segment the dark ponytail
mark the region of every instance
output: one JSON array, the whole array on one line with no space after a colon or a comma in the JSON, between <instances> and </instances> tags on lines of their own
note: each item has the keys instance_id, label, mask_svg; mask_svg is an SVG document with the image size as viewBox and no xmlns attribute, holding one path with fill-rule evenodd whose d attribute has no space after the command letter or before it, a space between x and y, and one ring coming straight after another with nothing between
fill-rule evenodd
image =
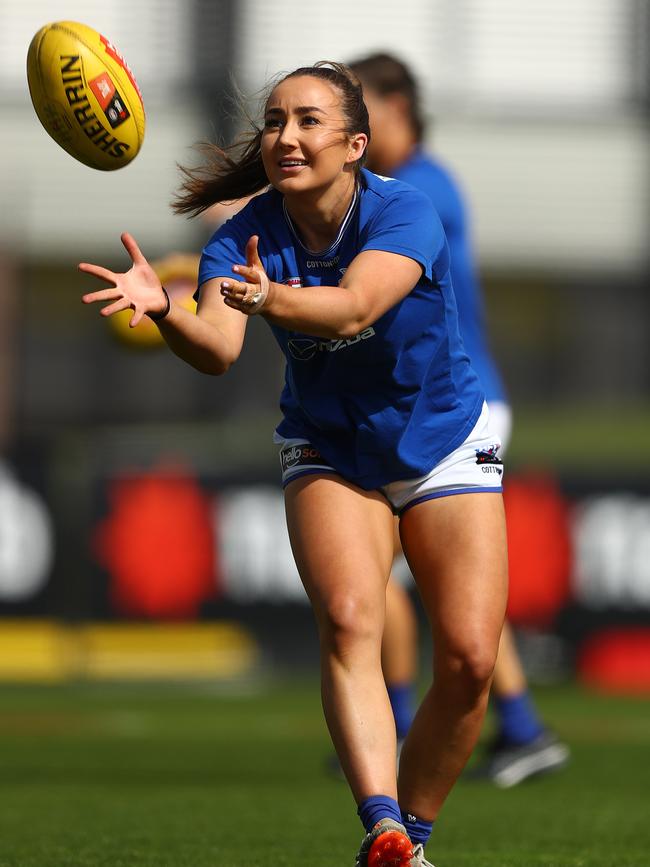
<instances>
[{"instance_id":1,"label":"dark ponytail","mask_svg":"<svg viewBox=\"0 0 650 867\"><path fill-rule=\"evenodd\" d=\"M251 130L241 136L232 145L222 148L213 143L204 142L197 147L205 159L204 164L196 168L179 167L183 177L180 190L172 204L175 213L196 216L217 203L235 201L254 194L268 185L268 181L261 158L261 141L263 129L251 122ZM361 132L370 137L368 114L363 98L362 87L357 77L343 64L321 60L312 66L302 67L282 77L268 89L269 96L271 89L286 79L301 76L311 76L326 81L338 89L341 96L341 105L345 123L343 131L348 136ZM365 159L365 154L355 164L354 169L358 174Z\"/></svg>"},{"instance_id":2,"label":"dark ponytail","mask_svg":"<svg viewBox=\"0 0 650 867\"><path fill-rule=\"evenodd\" d=\"M200 143L197 148L205 159L205 163L197 168L190 168L179 166L183 179L180 190L172 204L172 208L176 213L196 216L218 202L233 202L254 194L269 184L263 165L260 150L262 130L255 127L253 132L244 134L232 145L222 148L213 143L207 142Z\"/></svg>"}]
</instances>

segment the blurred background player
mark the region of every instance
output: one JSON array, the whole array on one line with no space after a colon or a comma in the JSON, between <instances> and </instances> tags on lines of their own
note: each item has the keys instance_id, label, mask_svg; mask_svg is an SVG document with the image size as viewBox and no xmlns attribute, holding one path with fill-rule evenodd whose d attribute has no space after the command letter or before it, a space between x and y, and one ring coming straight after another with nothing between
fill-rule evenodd
<instances>
[{"instance_id":1,"label":"blurred background player","mask_svg":"<svg viewBox=\"0 0 650 867\"><path fill-rule=\"evenodd\" d=\"M368 167L378 174L396 178L419 188L430 197L442 221L451 253L451 274L459 315L460 330L474 369L478 372L489 404L491 430L501 438L503 456L510 438L511 412L502 380L488 345L485 323L483 299L471 246L465 207L457 184L446 168L423 149L425 126L416 79L407 66L395 57L385 53L375 53L352 62L350 66L362 81L372 134L368 149ZM477 778L488 778L501 787L512 786L531 776L564 767L570 751L542 721L532 699L511 628L506 621L502 634L492 688L492 706L497 718L497 734L488 746L484 758L467 774ZM415 688L417 673L417 618L409 594L395 578L391 578L387 590L386 624L382 648L382 663L400 742L406 736L416 705ZM396 555L400 553L399 538L396 533L395 544Z\"/></svg>"}]
</instances>

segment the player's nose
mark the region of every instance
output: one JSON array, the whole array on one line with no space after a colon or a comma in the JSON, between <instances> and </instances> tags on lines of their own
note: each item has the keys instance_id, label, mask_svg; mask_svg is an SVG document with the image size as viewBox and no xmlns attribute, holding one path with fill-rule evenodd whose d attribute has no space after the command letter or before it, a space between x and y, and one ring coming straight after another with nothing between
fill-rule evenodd
<instances>
[{"instance_id":1,"label":"player's nose","mask_svg":"<svg viewBox=\"0 0 650 867\"><path fill-rule=\"evenodd\" d=\"M278 137L278 143L284 148L289 148L295 145L297 138L297 124L291 120L287 120L287 122L281 127L280 134Z\"/></svg>"}]
</instances>

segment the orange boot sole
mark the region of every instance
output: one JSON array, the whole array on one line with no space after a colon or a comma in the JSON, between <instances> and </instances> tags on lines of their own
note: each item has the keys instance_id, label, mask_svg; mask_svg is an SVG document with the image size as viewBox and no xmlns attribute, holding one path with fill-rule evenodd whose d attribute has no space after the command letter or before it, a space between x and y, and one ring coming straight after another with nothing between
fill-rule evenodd
<instances>
[{"instance_id":1,"label":"orange boot sole","mask_svg":"<svg viewBox=\"0 0 650 867\"><path fill-rule=\"evenodd\" d=\"M389 830L379 836L373 843L368 854L368 867L410 867L413 854L413 846L408 836L396 830Z\"/></svg>"}]
</instances>

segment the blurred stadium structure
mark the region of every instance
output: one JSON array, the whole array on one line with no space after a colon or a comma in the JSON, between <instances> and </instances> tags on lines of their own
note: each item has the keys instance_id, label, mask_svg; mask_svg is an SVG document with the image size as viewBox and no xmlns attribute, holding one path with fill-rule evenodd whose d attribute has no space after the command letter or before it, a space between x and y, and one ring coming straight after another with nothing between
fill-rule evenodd
<instances>
[{"instance_id":1,"label":"blurred stadium structure","mask_svg":"<svg viewBox=\"0 0 650 867\"><path fill-rule=\"evenodd\" d=\"M36 651L14 627L0 630L0 677L124 674L124 664L92 664L86 622L170 619L244 624L271 658L287 660L300 645L303 661L312 663L311 626L286 539L271 436L282 373L279 355L263 324L254 320L244 356L224 381L201 377L164 351L121 338L78 300L88 281L75 273L78 260L124 263L118 234L129 229L151 259L175 251L198 252L212 230L205 222L175 218L168 206L178 180L176 164L193 161L191 145L204 137L229 137L239 126L231 99L237 90L254 96L276 72L325 58L343 60L383 48L406 57L423 81L431 145L460 177L473 211L476 243L486 291L491 335L515 408L515 428L511 454L512 613L534 676L553 676L581 666L593 682L622 683L616 666L639 671L626 686L650 685L650 300L648 292L650 8L645 0L533 0L424 0L313 4L248 0L34 1L22 5L0 0L0 181L3 193L0 225L0 616L45 619ZM48 139L31 108L24 63L31 35L48 20L77 19L110 36L132 66L144 95L148 126L143 151L126 170L103 174L77 163ZM186 672L221 676L255 660L245 631L234 629L229 640L196 638ZM242 511L252 529L244 539L234 528Z\"/></svg>"}]
</instances>

